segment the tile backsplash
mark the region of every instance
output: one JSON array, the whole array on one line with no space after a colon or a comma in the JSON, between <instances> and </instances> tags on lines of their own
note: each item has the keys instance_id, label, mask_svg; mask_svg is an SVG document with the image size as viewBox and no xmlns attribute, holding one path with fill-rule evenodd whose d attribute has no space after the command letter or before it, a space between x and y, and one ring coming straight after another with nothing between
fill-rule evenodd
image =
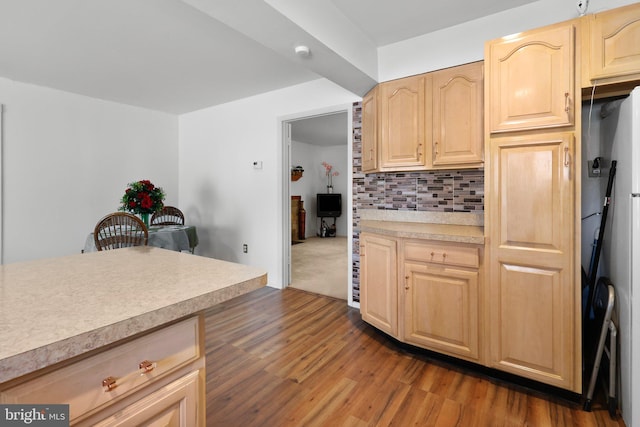
<instances>
[{"instance_id":1,"label":"tile backsplash","mask_svg":"<svg viewBox=\"0 0 640 427\"><path fill-rule=\"evenodd\" d=\"M372 209L414 211L460 212L482 212L484 208L484 169L474 169L430 171L379 173L364 174L361 170L361 102L353 103L353 181L352 185L353 209L353 301L359 301L359 209Z\"/></svg>"}]
</instances>

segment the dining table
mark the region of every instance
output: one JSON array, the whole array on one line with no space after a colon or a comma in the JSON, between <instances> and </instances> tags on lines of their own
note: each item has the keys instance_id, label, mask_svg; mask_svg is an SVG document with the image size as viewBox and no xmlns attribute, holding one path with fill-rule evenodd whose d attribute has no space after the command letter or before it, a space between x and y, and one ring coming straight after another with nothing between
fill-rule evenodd
<instances>
[{"instance_id":1,"label":"dining table","mask_svg":"<svg viewBox=\"0 0 640 427\"><path fill-rule=\"evenodd\" d=\"M198 238L195 226L189 225L164 225L150 226L148 229L148 245L175 251L188 251L193 253L195 248L198 244ZM97 252L94 239L94 233L92 232L87 236L83 251L84 253Z\"/></svg>"}]
</instances>

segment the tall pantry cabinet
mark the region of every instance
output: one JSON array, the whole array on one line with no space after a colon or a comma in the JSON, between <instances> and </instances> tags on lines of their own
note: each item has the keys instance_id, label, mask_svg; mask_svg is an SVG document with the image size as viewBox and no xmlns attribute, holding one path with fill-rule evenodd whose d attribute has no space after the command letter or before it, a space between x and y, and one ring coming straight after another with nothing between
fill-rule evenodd
<instances>
[{"instance_id":1,"label":"tall pantry cabinet","mask_svg":"<svg viewBox=\"0 0 640 427\"><path fill-rule=\"evenodd\" d=\"M489 365L497 369L576 392L581 392L581 287L579 281L579 212L579 169L580 95L580 87L575 75L580 52L576 49L577 21L570 21L487 42L485 49L485 136L486 146L485 171L485 230L488 253L488 323L490 327Z\"/></svg>"}]
</instances>

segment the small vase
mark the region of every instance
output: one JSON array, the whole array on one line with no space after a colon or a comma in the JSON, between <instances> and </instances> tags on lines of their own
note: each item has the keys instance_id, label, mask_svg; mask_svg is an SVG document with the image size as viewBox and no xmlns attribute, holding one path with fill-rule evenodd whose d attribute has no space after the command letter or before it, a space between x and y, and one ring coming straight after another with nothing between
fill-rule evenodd
<instances>
[{"instance_id":1,"label":"small vase","mask_svg":"<svg viewBox=\"0 0 640 427\"><path fill-rule=\"evenodd\" d=\"M147 213L141 213L140 216L143 222L148 229L149 227L149 214Z\"/></svg>"},{"instance_id":2,"label":"small vase","mask_svg":"<svg viewBox=\"0 0 640 427\"><path fill-rule=\"evenodd\" d=\"M332 192L333 194L333 187L331 186L327 186L327 193L331 194Z\"/></svg>"}]
</instances>

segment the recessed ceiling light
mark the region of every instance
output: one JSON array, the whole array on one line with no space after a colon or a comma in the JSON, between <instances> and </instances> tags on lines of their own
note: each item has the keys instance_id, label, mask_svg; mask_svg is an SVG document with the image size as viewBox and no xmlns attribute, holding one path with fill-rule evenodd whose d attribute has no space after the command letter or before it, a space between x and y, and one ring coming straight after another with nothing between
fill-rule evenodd
<instances>
[{"instance_id":1,"label":"recessed ceiling light","mask_svg":"<svg viewBox=\"0 0 640 427\"><path fill-rule=\"evenodd\" d=\"M298 56L302 57L306 57L310 56L310 50L308 46L303 45L299 45L295 47L295 52Z\"/></svg>"}]
</instances>

